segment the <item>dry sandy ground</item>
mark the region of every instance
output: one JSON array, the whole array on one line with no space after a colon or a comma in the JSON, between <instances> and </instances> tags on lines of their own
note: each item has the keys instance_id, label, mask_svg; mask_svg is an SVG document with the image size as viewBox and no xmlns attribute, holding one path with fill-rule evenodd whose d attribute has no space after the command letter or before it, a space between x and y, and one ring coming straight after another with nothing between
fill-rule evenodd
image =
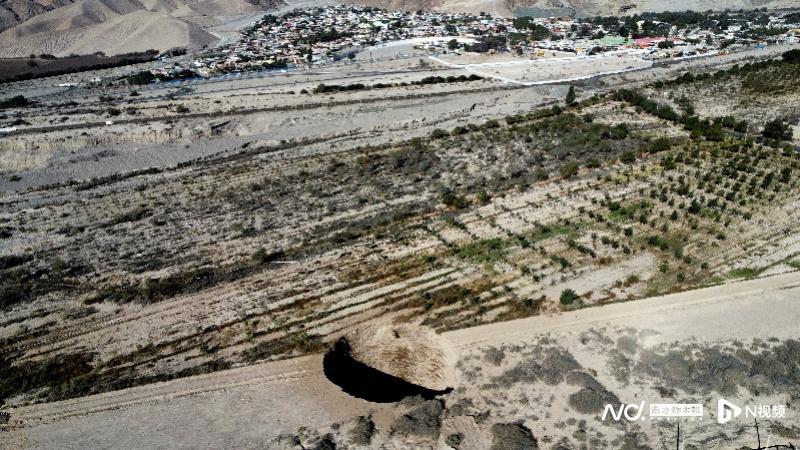
<instances>
[{"instance_id":1,"label":"dry sandy ground","mask_svg":"<svg viewBox=\"0 0 800 450\"><path fill-rule=\"evenodd\" d=\"M386 429L397 414L395 405L371 403L348 396L326 379L322 372L321 355L264 364L68 401L27 407L11 411L11 422L0 443L1 448L250 448L268 446L278 434L297 432L298 428L324 429L332 423L345 423L355 416L371 414L378 430ZM446 333L445 337L459 348L462 356L490 347L521 348L545 337L569 346L578 362L588 368L601 366L594 352L579 348L578 337L582 340L599 329L638 330L643 348L651 349L672 342L690 342L702 346L733 340L770 339L796 339L799 335L800 310L796 304L800 291L800 272L787 274L648 299L631 303L620 303L551 316L540 316ZM564 417L549 417L529 426L537 437L545 429L555 440ZM513 413L498 406L492 413L492 421L514 421L525 409ZM615 390L622 401L639 401L631 397L644 388L638 385ZM480 394L480 383L463 383L453 395ZM718 433L742 426L735 421L726 426L707 425ZM613 382L601 367L595 378L604 383ZM451 421L444 426L454 429L469 427L458 421ZM641 431L648 436L656 428L644 424ZM707 405L705 423L716 424L708 415L713 408ZM433 447L446 448L441 438ZM564 411L563 405L555 405L553 411ZM530 404L529 412L540 405ZM795 421L796 412L788 411Z\"/></svg>"},{"instance_id":2,"label":"dry sandy ground","mask_svg":"<svg viewBox=\"0 0 800 450\"><path fill-rule=\"evenodd\" d=\"M461 57L452 57L444 59L436 57L429 57L434 61L455 68L462 68L471 73L487 78L491 78L507 83L525 85L535 85L582 80L600 76L616 74L645 69L652 66L652 62L643 59L634 54L617 53L613 54L590 56L564 56L535 59L515 58L477 63L461 63L463 59L471 60L471 55L465 58Z\"/></svg>"}]
</instances>

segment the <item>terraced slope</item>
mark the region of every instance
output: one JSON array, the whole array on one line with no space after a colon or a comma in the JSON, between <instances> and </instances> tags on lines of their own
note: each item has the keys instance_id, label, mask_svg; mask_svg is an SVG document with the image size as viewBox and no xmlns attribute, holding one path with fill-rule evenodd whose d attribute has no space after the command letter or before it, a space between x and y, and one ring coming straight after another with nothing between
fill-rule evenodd
<instances>
[{"instance_id":1,"label":"terraced slope","mask_svg":"<svg viewBox=\"0 0 800 450\"><path fill-rule=\"evenodd\" d=\"M51 387L37 394L59 399L317 351L353 326L377 320L411 321L446 330L687 289L744 277L793 270L798 259L798 152L775 144L758 143L718 122L685 121L672 107L628 90L590 98L566 109L551 108L435 131L429 137L339 150L331 139L324 152L305 151L321 143L298 141L252 148L231 156L211 158L166 169L5 195L3 225L14 250L2 260L4 275L4 358L25 369L13 372L31 378L53 364L69 368L35 387ZM10 378L5 391L14 403L31 399L22 385Z\"/></svg>"},{"instance_id":2,"label":"terraced slope","mask_svg":"<svg viewBox=\"0 0 800 450\"><path fill-rule=\"evenodd\" d=\"M398 448L423 445L438 446L460 441L462 448L487 448L495 440L512 439L516 433L496 433L500 425L528 431L545 449L557 444L570 449L590 442L593 448L613 448L626 443L643 448L659 448L662 443L678 442L675 421L664 420L642 423L600 421L603 397L624 401L640 398L650 402L698 401L692 390L703 389L704 420L682 423L680 439L688 447L724 448L732 445L749 447L758 441L755 430L745 418L721 426L712 418L717 394L731 398L729 389L739 387L736 402L782 401L796 388L790 372L778 371L800 350L796 329L799 312L793 305L799 292L800 273L796 272L649 299L477 327L446 333L442 336L459 348L461 382L454 391L429 402L411 398L395 403L373 403L347 395L325 377L321 354L277 361L72 400L12 409L0 448L48 448L65 441L75 445L145 447L162 445L291 448L299 441L308 448L323 442L372 448ZM797 412L788 408L788 417L762 425L762 439L781 444L795 441ZM431 418L421 426L408 428L409 418ZM694 377L682 376L687 365L694 369Z\"/></svg>"}]
</instances>

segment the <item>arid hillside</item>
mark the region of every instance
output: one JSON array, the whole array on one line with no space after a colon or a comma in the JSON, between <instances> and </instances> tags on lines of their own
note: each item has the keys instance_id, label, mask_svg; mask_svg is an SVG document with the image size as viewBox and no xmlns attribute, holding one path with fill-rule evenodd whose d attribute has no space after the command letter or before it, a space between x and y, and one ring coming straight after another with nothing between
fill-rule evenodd
<instances>
[{"instance_id":1,"label":"arid hillside","mask_svg":"<svg viewBox=\"0 0 800 450\"><path fill-rule=\"evenodd\" d=\"M133 97L128 89L75 92L68 102L61 94L4 112L23 129L3 139L0 207L3 359L9 364L0 392L9 404L68 398L236 366L318 352L351 328L381 320L409 322L443 331L650 296L795 270L798 266L798 154L783 127L762 136L765 119L796 123L798 64L780 61L716 68L697 78L659 68L584 82L575 103L565 105L566 86L512 86L489 79L457 78L458 68L417 64L398 75L399 61L332 66L331 72L292 74L222 83L197 82L183 95L167 86L142 87ZM744 101L723 112L704 109L723 89ZM440 84L412 84L434 73L453 78ZM778 99L767 114L751 97ZM53 365L68 367L50 378L36 378ZM362 81L371 89L332 89ZM771 80L767 95L757 80Z\"/></svg>"},{"instance_id":2,"label":"arid hillside","mask_svg":"<svg viewBox=\"0 0 800 450\"><path fill-rule=\"evenodd\" d=\"M218 17L250 14L271 9L282 2L247 0L219 1L173 0L144 1L133 0L81 0L63 5L51 5L46 7L33 3L28 14L20 14L9 8L0 18L4 26L0 26L0 57L18 57L42 53L64 56L71 54L87 54L101 51L110 55L154 49L163 50L178 47L198 48L216 41L218 37L208 31L207 27L215 24ZM9 1L6 8L13 6Z\"/></svg>"}]
</instances>

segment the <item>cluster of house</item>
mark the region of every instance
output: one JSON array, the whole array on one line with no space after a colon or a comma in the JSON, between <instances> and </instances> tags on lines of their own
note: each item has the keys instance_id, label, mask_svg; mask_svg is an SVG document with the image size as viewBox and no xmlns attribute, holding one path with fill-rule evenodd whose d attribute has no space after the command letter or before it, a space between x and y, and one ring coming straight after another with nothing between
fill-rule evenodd
<instances>
[{"instance_id":1,"label":"cluster of house","mask_svg":"<svg viewBox=\"0 0 800 450\"><path fill-rule=\"evenodd\" d=\"M381 44L425 38L443 38L439 43L424 46L434 52L463 51L463 46L448 47L447 40L456 38L480 41L492 37L507 37L505 44L491 46L491 51L512 51L522 56L537 57L543 49L569 51L580 55L623 49L637 50L646 57L655 59L688 56L720 51L727 47L767 45L767 37L755 40L743 31L751 29L746 22L728 26L725 30L687 29L670 28L668 36L633 38L620 35L619 29L573 18L539 18L522 20L481 15L452 14L429 12L388 11L371 7L348 5L338 5L321 8L298 9L282 16L267 15L261 21L253 23L238 42L196 57L187 69L203 77L240 72L301 67L328 63L344 58L350 58L364 49ZM775 15L768 24L760 24L761 29L779 29L779 33L769 33L769 42L795 42L800 36L800 25L789 26L781 15ZM187 67L174 68L185 72ZM169 73L172 68L161 68Z\"/></svg>"},{"instance_id":2,"label":"cluster of house","mask_svg":"<svg viewBox=\"0 0 800 450\"><path fill-rule=\"evenodd\" d=\"M574 31L577 25L573 22L563 22L554 27L549 27L557 38L536 42L533 46L524 48L525 52L538 48L573 52L579 55L624 49L635 51L647 59L663 59L693 56L712 53L725 53L734 49L748 47L762 48L772 44L800 43L800 18L795 22L786 20L780 13L770 17L768 23L756 25L743 19L720 30L714 30L697 27L682 29L675 26L669 27L669 32L662 36L633 37L620 35L613 29L606 29L602 26L590 29L591 37L580 37ZM542 19L544 24L555 23L555 19ZM639 21L637 26L641 27L644 21ZM581 23L579 27L585 27L586 23ZM758 31L765 32L760 36Z\"/></svg>"},{"instance_id":3,"label":"cluster of house","mask_svg":"<svg viewBox=\"0 0 800 450\"><path fill-rule=\"evenodd\" d=\"M337 5L321 8L299 9L280 17L268 16L256 23L245 33L240 41L212 54L194 60L193 66L202 75L217 73L326 63L353 55L361 49L384 43L420 38L497 34L511 27L511 20L483 15L479 16L425 12L388 11L371 7L348 5Z\"/></svg>"}]
</instances>

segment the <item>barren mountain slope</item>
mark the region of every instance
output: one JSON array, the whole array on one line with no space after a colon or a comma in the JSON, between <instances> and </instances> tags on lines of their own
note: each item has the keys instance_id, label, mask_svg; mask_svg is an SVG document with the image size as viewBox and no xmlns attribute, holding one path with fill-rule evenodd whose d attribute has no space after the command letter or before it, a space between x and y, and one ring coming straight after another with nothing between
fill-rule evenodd
<instances>
[{"instance_id":1,"label":"barren mountain slope","mask_svg":"<svg viewBox=\"0 0 800 450\"><path fill-rule=\"evenodd\" d=\"M50 18L48 14L40 16L20 26L0 34L0 47L4 57L22 56L30 54L46 53L62 56L73 54L86 54L101 51L107 54L115 54L152 49L165 50L175 47L199 47L214 41L215 37L193 24L171 17L165 13L145 11L134 11L128 14L119 14L112 11L94 10L102 14L92 17L99 23L83 25L80 20L88 16L79 16L67 21L43 21ZM70 27L76 22L82 24L76 27ZM54 25L48 31L46 24Z\"/></svg>"},{"instance_id":2,"label":"barren mountain slope","mask_svg":"<svg viewBox=\"0 0 800 450\"><path fill-rule=\"evenodd\" d=\"M74 0L0 0L0 32L24 22L36 16L61 7L72 4Z\"/></svg>"},{"instance_id":3,"label":"barren mountain slope","mask_svg":"<svg viewBox=\"0 0 800 450\"><path fill-rule=\"evenodd\" d=\"M0 27L6 27L15 25L17 23L28 19L47 10L46 6L35 2L31 0L4 0L0 5L0 15L2 22L0 22Z\"/></svg>"},{"instance_id":4,"label":"barren mountain slope","mask_svg":"<svg viewBox=\"0 0 800 450\"><path fill-rule=\"evenodd\" d=\"M175 47L200 47L214 41L215 37L201 28L214 22L214 17L240 15L270 9L275 2L242 0L223 1L219 0L82 0L73 3L44 12L24 21L8 11L5 17L0 10L0 31L3 23L23 22L0 33L0 57L16 57L31 54L49 53L60 56L76 53L90 53L101 51L110 54L151 49L164 50Z\"/></svg>"}]
</instances>

